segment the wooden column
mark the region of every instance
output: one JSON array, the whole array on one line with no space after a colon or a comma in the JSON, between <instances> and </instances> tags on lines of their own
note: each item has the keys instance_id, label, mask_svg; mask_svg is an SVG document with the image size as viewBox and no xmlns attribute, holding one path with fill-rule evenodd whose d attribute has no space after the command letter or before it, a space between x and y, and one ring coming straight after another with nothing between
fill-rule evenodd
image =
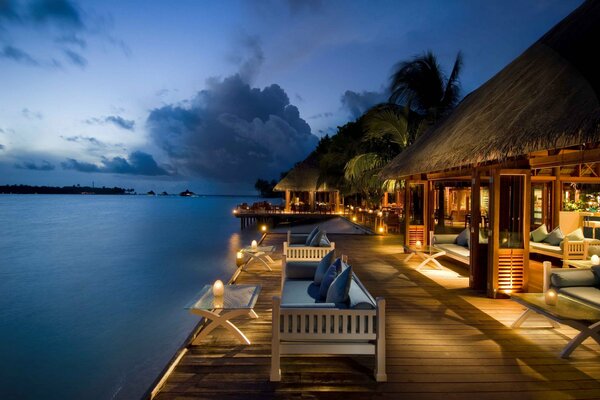
<instances>
[{"instance_id":1,"label":"wooden column","mask_svg":"<svg viewBox=\"0 0 600 400\"><path fill-rule=\"evenodd\" d=\"M339 191L335 191L334 194L334 200L335 204L334 208L334 212L337 213L340 211L340 193Z\"/></svg>"},{"instance_id":2,"label":"wooden column","mask_svg":"<svg viewBox=\"0 0 600 400\"><path fill-rule=\"evenodd\" d=\"M552 226L547 227L549 231L559 226L560 216L560 212L562 209L562 183L560 179L560 167L554 167L553 170L553 174L556 178L554 182L552 183L553 187L552 210Z\"/></svg>"},{"instance_id":3,"label":"wooden column","mask_svg":"<svg viewBox=\"0 0 600 400\"><path fill-rule=\"evenodd\" d=\"M315 191L310 191L308 192L309 196L309 211L311 211L311 212L315 211Z\"/></svg>"},{"instance_id":4,"label":"wooden column","mask_svg":"<svg viewBox=\"0 0 600 400\"><path fill-rule=\"evenodd\" d=\"M497 257L499 250L499 225L500 191L500 172L498 168L495 168L490 171L490 187L489 214L490 218L488 238L488 272L487 293L488 297L494 298L496 296L495 289L498 285L497 262Z\"/></svg>"},{"instance_id":5,"label":"wooden column","mask_svg":"<svg viewBox=\"0 0 600 400\"><path fill-rule=\"evenodd\" d=\"M470 255L469 278L469 286L473 289L485 289L485 285L486 283L484 279L485 274L482 273L483 269L479 255L480 255L479 233L481 217L480 200L480 191L481 183L479 171L475 167L472 172L471 189L471 196L472 200L471 215L470 240Z\"/></svg>"},{"instance_id":6,"label":"wooden column","mask_svg":"<svg viewBox=\"0 0 600 400\"><path fill-rule=\"evenodd\" d=\"M285 192L285 210L286 212L290 212L291 208L291 194L289 189L286 189Z\"/></svg>"},{"instance_id":7,"label":"wooden column","mask_svg":"<svg viewBox=\"0 0 600 400\"><path fill-rule=\"evenodd\" d=\"M427 181L424 187L425 192L424 197L425 204L424 205L424 223L425 227L424 238L425 238L424 243L431 245L430 240L430 236L429 231L434 229L435 224L434 221L434 195L435 197L434 182L432 181Z\"/></svg>"},{"instance_id":8,"label":"wooden column","mask_svg":"<svg viewBox=\"0 0 600 400\"><path fill-rule=\"evenodd\" d=\"M404 240L407 247L409 244L409 240L410 218L410 207L411 203L410 198L410 180L405 180L404 201L404 208L405 228L404 230L405 236Z\"/></svg>"},{"instance_id":9,"label":"wooden column","mask_svg":"<svg viewBox=\"0 0 600 400\"><path fill-rule=\"evenodd\" d=\"M386 192L384 192L382 202L382 207L387 207L388 205L388 193Z\"/></svg>"}]
</instances>

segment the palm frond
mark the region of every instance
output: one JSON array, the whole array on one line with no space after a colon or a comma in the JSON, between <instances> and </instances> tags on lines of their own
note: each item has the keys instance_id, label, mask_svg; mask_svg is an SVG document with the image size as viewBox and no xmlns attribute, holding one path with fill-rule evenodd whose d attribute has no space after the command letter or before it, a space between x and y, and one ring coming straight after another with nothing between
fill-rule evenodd
<instances>
[{"instance_id":1,"label":"palm frond","mask_svg":"<svg viewBox=\"0 0 600 400\"><path fill-rule=\"evenodd\" d=\"M382 139L388 136L392 142L397 144L402 147L406 147L408 140L408 121L406 116L399 112L389 108L384 109L373 109L365 115L365 122L366 134L362 141L368 141Z\"/></svg>"},{"instance_id":2,"label":"palm frond","mask_svg":"<svg viewBox=\"0 0 600 400\"><path fill-rule=\"evenodd\" d=\"M377 153L365 153L363 154L359 154L348 161L344 169L345 180L352 181L362 178L366 172L375 170L384 166L386 161Z\"/></svg>"}]
</instances>

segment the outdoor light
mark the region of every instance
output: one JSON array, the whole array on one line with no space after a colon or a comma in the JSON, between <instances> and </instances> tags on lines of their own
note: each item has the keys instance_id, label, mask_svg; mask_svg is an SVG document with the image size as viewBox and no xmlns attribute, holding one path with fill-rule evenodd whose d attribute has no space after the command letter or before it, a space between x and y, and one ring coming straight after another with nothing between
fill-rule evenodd
<instances>
[{"instance_id":1,"label":"outdoor light","mask_svg":"<svg viewBox=\"0 0 600 400\"><path fill-rule=\"evenodd\" d=\"M251 243L251 247L252 249L256 249L257 247L257 242L258 241L254 240Z\"/></svg>"},{"instance_id":2,"label":"outdoor light","mask_svg":"<svg viewBox=\"0 0 600 400\"><path fill-rule=\"evenodd\" d=\"M382 217L383 216L383 212L381 211L380 210L377 214L378 217Z\"/></svg>"},{"instance_id":3,"label":"outdoor light","mask_svg":"<svg viewBox=\"0 0 600 400\"><path fill-rule=\"evenodd\" d=\"M600 258L599 256L594 254L594 255L591 256L591 261L592 265L599 265L600 263Z\"/></svg>"},{"instance_id":4,"label":"outdoor light","mask_svg":"<svg viewBox=\"0 0 600 400\"><path fill-rule=\"evenodd\" d=\"M236 254L236 264L238 267L242 265L243 263L244 254L240 251L239 250Z\"/></svg>"},{"instance_id":5,"label":"outdoor light","mask_svg":"<svg viewBox=\"0 0 600 400\"><path fill-rule=\"evenodd\" d=\"M384 227L382 226L380 227L379 228L379 233L384 233Z\"/></svg>"},{"instance_id":6,"label":"outdoor light","mask_svg":"<svg viewBox=\"0 0 600 400\"><path fill-rule=\"evenodd\" d=\"M266 225L262 225L261 227L261 231L264 232L268 231L267 230L267 226Z\"/></svg>"},{"instance_id":7,"label":"outdoor light","mask_svg":"<svg viewBox=\"0 0 600 400\"><path fill-rule=\"evenodd\" d=\"M556 290L554 289L549 289L549 290L545 292L545 300L546 304L553 306L557 304L558 299Z\"/></svg>"},{"instance_id":8,"label":"outdoor light","mask_svg":"<svg viewBox=\"0 0 600 400\"><path fill-rule=\"evenodd\" d=\"M368 213L369 211L369 214L371 214L373 213L373 210L369 209Z\"/></svg>"},{"instance_id":9,"label":"outdoor light","mask_svg":"<svg viewBox=\"0 0 600 400\"><path fill-rule=\"evenodd\" d=\"M416 246L417 248L421 248L422 247L422 243L419 239L417 242L416 240Z\"/></svg>"},{"instance_id":10,"label":"outdoor light","mask_svg":"<svg viewBox=\"0 0 600 400\"><path fill-rule=\"evenodd\" d=\"M233 214L236 214L237 213L237 209L234 209L233 212Z\"/></svg>"},{"instance_id":11,"label":"outdoor light","mask_svg":"<svg viewBox=\"0 0 600 400\"><path fill-rule=\"evenodd\" d=\"M353 222L356 222L357 221L357 217L355 216L353 216L352 219Z\"/></svg>"},{"instance_id":12,"label":"outdoor light","mask_svg":"<svg viewBox=\"0 0 600 400\"><path fill-rule=\"evenodd\" d=\"M213 285L212 290L213 291L213 295L215 298L219 298L223 296L224 294L224 286L222 281L220 280L216 280Z\"/></svg>"}]
</instances>

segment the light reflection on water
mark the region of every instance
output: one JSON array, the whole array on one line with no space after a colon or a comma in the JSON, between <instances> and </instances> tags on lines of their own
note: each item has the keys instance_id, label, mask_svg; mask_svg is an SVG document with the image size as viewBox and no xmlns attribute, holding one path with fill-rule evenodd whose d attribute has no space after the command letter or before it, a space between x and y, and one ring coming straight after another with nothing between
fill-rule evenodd
<instances>
[{"instance_id":1,"label":"light reflection on water","mask_svg":"<svg viewBox=\"0 0 600 400\"><path fill-rule=\"evenodd\" d=\"M255 198L211 197L191 198L131 196L34 196L2 195L0 199L0 398L84 398L88 399L139 398L197 323L197 318L185 312L183 308L203 284L219 279L227 280L235 270L235 251L261 235L252 229L240 233L238 220L232 217L231 209L240 202L254 202Z\"/></svg>"}]
</instances>

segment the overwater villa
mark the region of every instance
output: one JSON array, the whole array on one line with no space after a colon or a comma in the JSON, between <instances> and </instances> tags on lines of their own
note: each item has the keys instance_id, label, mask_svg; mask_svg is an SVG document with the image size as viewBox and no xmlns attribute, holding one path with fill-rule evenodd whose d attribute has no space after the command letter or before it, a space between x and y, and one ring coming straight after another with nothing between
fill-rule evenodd
<instances>
[{"instance_id":1,"label":"overwater villa","mask_svg":"<svg viewBox=\"0 0 600 400\"><path fill-rule=\"evenodd\" d=\"M545 224L549 232L558 227L566 235L583 226L585 213L562 212L574 208L574 202L589 210L597 211L600 186L600 82L599 78L600 61L592 49L596 48L600 34L600 5L589 1L553 28L522 54L479 88L467 96L446 120L417 139L415 143L395 158L383 171L383 178L406 179L406 202L409 206L405 226L405 244L412 247L418 242L429 245L431 234L455 232L456 220L459 228L469 227L468 262L471 288L485 289L491 297L518 291L540 291L542 280L539 258L531 254L540 252L540 246L532 246L529 232ZM447 213L449 196L454 196L459 204L452 219ZM592 237L594 230L586 230L586 236Z\"/></svg>"},{"instance_id":2,"label":"overwater villa","mask_svg":"<svg viewBox=\"0 0 600 400\"><path fill-rule=\"evenodd\" d=\"M339 190L330 186L325 182L319 182L319 170L318 159L313 153L310 157L299 163L278 182L273 191L285 192L285 212L331 213L337 213L343 209Z\"/></svg>"},{"instance_id":3,"label":"overwater villa","mask_svg":"<svg viewBox=\"0 0 600 400\"><path fill-rule=\"evenodd\" d=\"M395 197L396 207L404 209L403 235L359 235L328 233L324 245L317 229L299 239L288 233L268 233L244 252L273 255L268 269L255 262L237 270L230 283L253 288L249 310L236 310L238 316L248 312L250 319L237 323L247 346L225 335L200 334L197 345L184 347L147 397L169 398L272 398L543 399L600 398L600 291L591 247L600 255L598 212L600 200L600 60L594 52L600 42L600 1L587 1L492 78L465 98L451 115L419 138L381 171L384 178L405 180L404 190ZM304 205L306 212L315 211L320 201L337 210L340 206L339 191L319 185L315 159L307 159L290 172L275 188L286 192L286 211ZM314 291L320 291L326 279L309 269L321 270L324 263L337 291L339 278L354 279L345 287L347 300L329 302L331 288L324 301L311 301ZM330 251L341 258L330 265ZM211 316L224 324L225 313ZM413 255L420 255L425 261L416 264ZM211 293L224 292L221 283Z\"/></svg>"}]
</instances>

